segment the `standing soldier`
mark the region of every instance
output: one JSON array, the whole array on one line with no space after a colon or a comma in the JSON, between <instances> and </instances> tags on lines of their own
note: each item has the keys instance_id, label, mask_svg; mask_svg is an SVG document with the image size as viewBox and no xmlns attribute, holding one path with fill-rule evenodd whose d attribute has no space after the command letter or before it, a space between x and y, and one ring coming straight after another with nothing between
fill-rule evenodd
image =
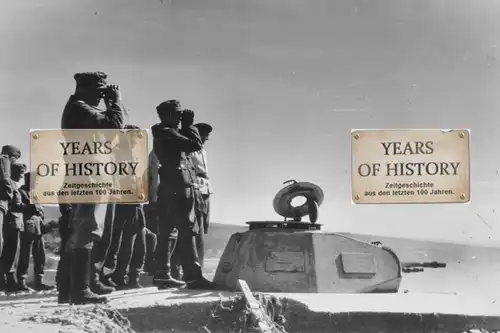
<instances>
[{"instance_id":1,"label":"standing soldier","mask_svg":"<svg viewBox=\"0 0 500 333\"><path fill-rule=\"evenodd\" d=\"M17 268L19 257L19 249L20 233L24 230L23 211L23 205L21 195L19 191L21 178L22 179L26 170L26 165L22 164L14 163L11 166L11 177L13 192L13 197L9 204L9 211L3 228L5 240L4 248L1 259L6 277L6 285L5 290L8 292L13 292L20 291L16 277Z\"/></svg>"},{"instance_id":2,"label":"standing soldier","mask_svg":"<svg viewBox=\"0 0 500 333\"><path fill-rule=\"evenodd\" d=\"M21 151L17 148L11 145L4 145L0 153L0 257L3 249L4 240L3 233L3 226L5 222L8 212L9 207L9 203L13 197L13 190L11 178L11 168L12 164L16 162L21 156Z\"/></svg>"},{"instance_id":3,"label":"standing soldier","mask_svg":"<svg viewBox=\"0 0 500 333\"><path fill-rule=\"evenodd\" d=\"M191 153L188 157L194 168L196 175L196 185L195 189L196 199L196 204L195 206L199 231L196 236L196 246L200 265L203 270L204 260L204 234L208 233L209 219L209 198L212 193L208 175L206 151L203 147L213 129L211 125L204 123L200 123L193 125L198 129L202 142L202 149ZM180 259L181 255L180 251L174 251L172 258L172 276L177 279L181 278L182 272ZM183 281L187 281L188 276L182 276Z\"/></svg>"},{"instance_id":4,"label":"standing soldier","mask_svg":"<svg viewBox=\"0 0 500 333\"><path fill-rule=\"evenodd\" d=\"M186 159L186 155L201 148L201 139L197 129L193 126L194 114L191 110L182 112L180 104L177 100L170 100L157 105L157 112L161 122L152 127L153 143L153 149L160 163L159 174L161 178L158 191L159 233L159 240L156 252L156 260L157 268L154 281L160 287L180 287L186 284L182 281L176 280L171 275L171 257L176 245L182 257L181 261L184 273L190 277L188 287L202 289L211 287L211 283L203 277L195 245L195 236L198 232L195 210L195 197L194 193L195 179L194 169ZM178 128L180 121L183 127L179 130Z\"/></svg>"},{"instance_id":5,"label":"standing soldier","mask_svg":"<svg viewBox=\"0 0 500 333\"><path fill-rule=\"evenodd\" d=\"M11 178L11 165L17 161L21 156L21 151L17 148L11 145L7 145L2 147L0 154L0 258L1 258L4 245L4 236L3 227L6 222L9 209L9 204L13 198L13 184ZM0 261L0 292L5 291L5 273L1 259Z\"/></svg>"},{"instance_id":6,"label":"standing soldier","mask_svg":"<svg viewBox=\"0 0 500 333\"><path fill-rule=\"evenodd\" d=\"M31 203L30 180L36 177L36 172L25 173L24 183L19 190L23 204L23 210L24 230L21 234L20 241L20 245L19 264L17 270L19 289L22 291L31 291L26 283L30 259L30 255L33 254L34 283L34 287L36 291L53 290L52 286L45 285L43 282L44 270L46 259L45 245L43 240L44 228L44 211L41 205Z\"/></svg>"},{"instance_id":7,"label":"standing soldier","mask_svg":"<svg viewBox=\"0 0 500 333\"><path fill-rule=\"evenodd\" d=\"M119 289L136 288L140 288L144 287L140 283L140 275L145 262L147 251L147 246L146 239L147 231L145 227L145 219L143 210L141 206L137 205L133 216L129 218L124 227L121 245L117 258L116 268L112 278L118 285Z\"/></svg>"},{"instance_id":8,"label":"standing soldier","mask_svg":"<svg viewBox=\"0 0 500 333\"><path fill-rule=\"evenodd\" d=\"M213 129L211 125L204 123L199 123L194 125L199 131L202 141L202 149L192 153L190 157L195 169L197 180L199 194L201 195L201 199L197 207L197 214L200 220L199 223L200 231L196 238L197 249L201 266L203 269L204 257L204 247L203 234L208 233L209 224L210 202L210 195L213 194L208 174L207 155L204 146L210 135Z\"/></svg>"},{"instance_id":9,"label":"standing soldier","mask_svg":"<svg viewBox=\"0 0 500 333\"><path fill-rule=\"evenodd\" d=\"M70 232L64 252L64 256L70 255L70 268L71 274L70 295L64 295L59 300L64 301L70 296L72 304L101 303L107 302L107 298L96 295L111 293L115 288L104 286L99 280L99 272L102 268L102 264L108 247L101 241L104 223L113 223L114 205L110 204L73 204L70 222ZM125 110L121 102L121 94L118 86L114 85L108 86L106 81L107 75L102 72L75 73L76 88L75 92L69 99L63 112L61 125L62 129L123 129ZM103 97L106 105L106 111L97 108Z\"/></svg>"},{"instance_id":10,"label":"standing soldier","mask_svg":"<svg viewBox=\"0 0 500 333\"><path fill-rule=\"evenodd\" d=\"M145 237L140 231L145 227L145 222L143 204L127 203L115 205L115 218L113 222L113 228L111 231L110 243L104 264L107 273L102 275L101 281L106 284L114 287L125 288L131 280L133 285L138 284L139 273L143 266L144 258L141 263L132 262L133 268L139 265L139 271L135 269L136 274L128 275L127 268L132 258L134 246L136 239L142 235ZM120 160L133 160L134 149L137 144L137 137L133 134L126 134L114 149L120 157ZM126 125L125 130L140 130L139 126L131 125ZM148 177L147 172L142 178ZM120 265L117 264L121 255ZM144 256L146 251L144 248Z\"/></svg>"}]
</instances>

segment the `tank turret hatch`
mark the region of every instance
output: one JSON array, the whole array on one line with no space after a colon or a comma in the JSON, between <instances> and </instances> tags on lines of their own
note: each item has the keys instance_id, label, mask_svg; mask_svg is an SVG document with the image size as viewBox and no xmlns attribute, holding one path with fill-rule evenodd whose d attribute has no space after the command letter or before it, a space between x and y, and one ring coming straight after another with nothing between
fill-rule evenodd
<instances>
[{"instance_id":1,"label":"tank turret hatch","mask_svg":"<svg viewBox=\"0 0 500 333\"><path fill-rule=\"evenodd\" d=\"M298 182L294 180L288 180L282 184L289 184L281 189L275 196L273 200L273 207L276 213L283 217L284 221L280 222L276 221L252 221L246 222L250 229L269 228L273 228L307 230L320 230L322 225L316 223L319 216L319 208L323 202L324 198L323 190L317 185L307 182ZM303 198L304 202L298 205L294 205L293 200ZM302 218L308 216L310 222L303 222Z\"/></svg>"}]
</instances>

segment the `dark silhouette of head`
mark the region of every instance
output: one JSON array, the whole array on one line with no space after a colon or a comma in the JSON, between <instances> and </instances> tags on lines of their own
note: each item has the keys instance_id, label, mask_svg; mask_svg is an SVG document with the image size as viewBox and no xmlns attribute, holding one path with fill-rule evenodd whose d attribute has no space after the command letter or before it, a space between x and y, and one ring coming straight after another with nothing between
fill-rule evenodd
<instances>
[{"instance_id":1,"label":"dark silhouette of head","mask_svg":"<svg viewBox=\"0 0 500 333\"><path fill-rule=\"evenodd\" d=\"M206 123L198 123L194 125L198 130L202 140L203 145L206 141L208 141L210 135L213 130L213 127L210 125Z\"/></svg>"},{"instance_id":2,"label":"dark silhouette of head","mask_svg":"<svg viewBox=\"0 0 500 333\"><path fill-rule=\"evenodd\" d=\"M11 165L11 179L16 182L19 182L24 177L27 168L25 164L17 163L15 163Z\"/></svg>"},{"instance_id":3,"label":"dark silhouette of head","mask_svg":"<svg viewBox=\"0 0 500 333\"><path fill-rule=\"evenodd\" d=\"M86 103L92 106L98 106L102 98L107 86L107 74L103 72L83 72L81 73L77 73L73 76L76 82L75 97L82 100Z\"/></svg>"},{"instance_id":4,"label":"dark silhouette of head","mask_svg":"<svg viewBox=\"0 0 500 333\"><path fill-rule=\"evenodd\" d=\"M168 100L163 102L156 107L157 113L160 119L161 123L170 127L174 127L174 128L178 127L180 122L182 113L182 109L179 100Z\"/></svg>"},{"instance_id":5,"label":"dark silhouette of head","mask_svg":"<svg viewBox=\"0 0 500 333\"><path fill-rule=\"evenodd\" d=\"M17 147L10 145L6 145L2 147L1 154L4 155L8 156L14 164L21 156L21 151Z\"/></svg>"}]
</instances>

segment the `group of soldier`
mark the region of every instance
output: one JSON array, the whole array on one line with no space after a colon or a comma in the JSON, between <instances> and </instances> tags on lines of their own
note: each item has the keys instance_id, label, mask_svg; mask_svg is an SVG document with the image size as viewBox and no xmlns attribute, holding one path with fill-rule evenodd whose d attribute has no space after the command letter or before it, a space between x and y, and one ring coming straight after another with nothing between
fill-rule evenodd
<instances>
[{"instance_id":1,"label":"group of soldier","mask_svg":"<svg viewBox=\"0 0 500 333\"><path fill-rule=\"evenodd\" d=\"M27 292L31 290L27 283L30 260L31 254L33 258L34 280L34 288L39 291L50 290L55 287L43 284L44 269L46 257L43 235L48 229L45 223L43 207L30 201L31 194L29 189L30 179L34 173L28 172L26 165L18 162L22 152L17 147L10 145L4 145L0 153L0 293L22 291Z\"/></svg>"},{"instance_id":2,"label":"group of soldier","mask_svg":"<svg viewBox=\"0 0 500 333\"><path fill-rule=\"evenodd\" d=\"M179 100L168 100L155 107L160 122L152 126L153 148L150 154L149 168L150 198L147 204L84 203L60 204L59 230L61 237L60 256L56 279L59 304L107 303L107 295L118 289L141 288L139 277L143 271L152 276L154 284L161 288L211 289L214 285L203 276L203 234L207 233L209 222L209 199L211 192L206 166L206 154L203 147L213 128L207 123L194 124L194 111L182 109ZM119 86L107 84L107 74L100 72L75 73L76 89L67 102L62 115L61 130L84 129L96 131L110 129L126 130L140 128L127 122L128 114L123 104ZM11 275L11 251L13 239L6 223L17 207L6 190L5 201L0 201L0 223L4 223L2 262L5 269L8 289L25 288L25 265L18 264L17 274ZM29 172L25 181L25 194L28 198L23 207L25 226L33 214L40 214L43 227L43 208L29 202ZM35 260L35 289L48 289L52 288L42 283L43 265L37 265L46 259L40 254ZM16 147L5 146L2 152L3 159L14 166L21 153ZM6 187L12 188L17 175L13 172L4 176ZM42 236L30 237L33 250L44 245ZM97 108L104 99L105 109Z\"/></svg>"}]
</instances>

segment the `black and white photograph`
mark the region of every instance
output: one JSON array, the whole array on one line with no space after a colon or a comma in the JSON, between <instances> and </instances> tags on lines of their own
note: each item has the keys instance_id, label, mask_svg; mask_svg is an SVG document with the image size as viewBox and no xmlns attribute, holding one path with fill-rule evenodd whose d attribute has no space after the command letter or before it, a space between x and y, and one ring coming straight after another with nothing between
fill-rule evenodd
<instances>
[{"instance_id":1,"label":"black and white photograph","mask_svg":"<svg viewBox=\"0 0 500 333\"><path fill-rule=\"evenodd\" d=\"M35 333L110 333L195 332L210 333L443 332L500 332L500 57L500 1L489 0L0 0L0 309L0 332Z\"/></svg>"}]
</instances>

